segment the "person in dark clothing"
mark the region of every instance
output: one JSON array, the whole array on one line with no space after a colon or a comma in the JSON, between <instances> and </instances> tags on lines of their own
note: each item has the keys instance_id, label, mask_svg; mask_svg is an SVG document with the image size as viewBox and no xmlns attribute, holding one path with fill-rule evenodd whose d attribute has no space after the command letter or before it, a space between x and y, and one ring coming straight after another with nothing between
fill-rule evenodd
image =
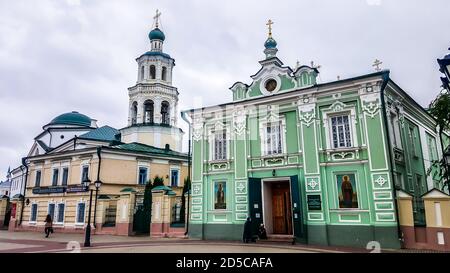
<instances>
[{"instance_id":1,"label":"person in dark clothing","mask_svg":"<svg viewBox=\"0 0 450 273\"><path fill-rule=\"evenodd\" d=\"M52 223L52 219L50 215L51 214L48 214L45 220L45 232L46 236L44 237L48 238L49 234L52 233L53 233Z\"/></svg>"},{"instance_id":2,"label":"person in dark clothing","mask_svg":"<svg viewBox=\"0 0 450 273\"><path fill-rule=\"evenodd\" d=\"M267 234L264 224L260 223L262 224L260 225L258 235L259 239L265 239L269 238L267 236Z\"/></svg>"},{"instance_id":3,"label":"person in dark clothing","mask_svg":"<svg viewBox=\"0 0 450 273\"><path fill-rule=\"evenodd\" d=\"M252 226L251 219L252 218L248 217L244 225L243 242L246 243L251 242L252 240L253 235L252 234Z\"/></svg>"}]
</instances>

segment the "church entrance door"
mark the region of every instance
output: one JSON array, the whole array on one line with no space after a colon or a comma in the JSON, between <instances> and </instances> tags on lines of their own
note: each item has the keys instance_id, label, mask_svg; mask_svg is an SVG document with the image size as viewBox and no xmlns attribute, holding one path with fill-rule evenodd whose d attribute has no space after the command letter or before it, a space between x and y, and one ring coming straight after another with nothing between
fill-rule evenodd
<instances>
[{"instance_id":1,"label":"church entrance door","mask_svg":"<svg viewBox=\"0 0 450 273\"><path fill-rule=\"evenodd\" d=\"M291 202L290 189L289 182L277 182L271 183L272 193L272 216L273 230L273 234L281 234L292 235L292 223Z\"/></svg>"}]
</instances>

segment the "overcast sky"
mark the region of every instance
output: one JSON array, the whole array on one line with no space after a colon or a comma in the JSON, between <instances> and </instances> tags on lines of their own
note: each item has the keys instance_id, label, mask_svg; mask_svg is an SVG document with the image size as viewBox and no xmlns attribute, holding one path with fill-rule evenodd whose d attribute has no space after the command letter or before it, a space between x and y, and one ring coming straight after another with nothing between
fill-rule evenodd
<instances>
[{"instance_id":1,"label":"overcast sky","mask_svg":"<svg viewBox=\"0 0 450 273\"><path fill-rule=\"evenodd\" d=\"M156 9L161 11L162 28L166 36L164 51L176 59L173 80L180 93L179 110L205 105L212 105L231 101L231 93L228 89L236 80L251 84L250 76L260 69L258 61L264 59L263 44L267 36L266 22L269 18L274 21L273 36L278 43L278 57L287 65L294 67L297 60L308 65L312 60L321 65L320 82L335 80L337 75L344 78L373 72L372 64L376 57L383 62L382 68L391 70L391 77L423 106L427 106L440 90L439 74L436 59L445 55L450 44L448 29L450 25L450 2L446 0L419 1L397 0L261 1L220 1L198 0L194 1L106 0L0 0L0 181L5 177L8 166L17 167L32 146L34 137L42 131L42 127L61 112L78 111L98 120L99 126L108 125L118 128L126 126L128 111L127 88L135 84L137 76L136 57L150 49L148 36ZM180 127L186 129L184 122L180 119Z\"/></svg>"}]
</instances>

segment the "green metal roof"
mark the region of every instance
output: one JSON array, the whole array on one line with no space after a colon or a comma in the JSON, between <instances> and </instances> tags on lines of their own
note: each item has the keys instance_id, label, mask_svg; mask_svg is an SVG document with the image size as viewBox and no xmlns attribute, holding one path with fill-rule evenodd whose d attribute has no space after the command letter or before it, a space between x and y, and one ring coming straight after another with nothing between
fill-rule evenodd
<instances>
[{"instance_id":1,"label":"green metal roof","mask_svg":"<svg viewBox=\"0 0 450 273\"><path fill-rule=\"evenodd\" d=\"M105 141L112 141L117 140L115 135L120 134L118 130L112 127L108 126L105 126L101 127L79 136L80 138L96 140Z\"/></svg>"},{"instance_id":2,"label":"green metal roof","mask_svg":"<svg viewBox=\"0 0 450 273\"><path fill-rule=\"evenodd\" d=\"M157 147L146 145L141 143L133 142L133 143L114 145L116 146L111 146L111 148L121 150L129 151L134 152L147 153L161 155L172 156L183 157L187 157L187 154L178 152L168 149L157 148Z\"/></svg>"},{"instance_id":3,"label":"green metal roof","mask_svg":"<svg viewBox=\"0 0 450 273\"><path fill-rule=\"evenodd\" d=\"M62 114L54 118L49 124L50 125L78 125L90 127L91 125L91 118L85 115L75 111L70 112Z\"/></svg>"},{"instance_id":4,"label":"green metal roof","mask_svg":"<svg viewBox=\"0 0 450 273\"><path fill-rule=\"evenodd\" d=\"M123 188L120 192L136 192L136 190L132 188L128 187L127 188Z\"/></svg>"},{"instance_id":5,"label":"green metal roof","mask_svg":"<svg viewBox=\"0 0 450 273\"><path fill-rule=\"evenodd\" d=\"M157 186L152 188L152 191L164 190L167 191L171 191L173 190L169 187L164 185L165 186Z\"/></svg>"},{"instance_id":6,"label":"green metal roof","mask_svg":"<svg viewBox=\"0 0 450 273\"><path fill-rule=\"evenodd\" d=\"M151 31L150 30L149 36L148 34L150 40L159 40L164 41L165 39L165 35L158 27L156 28Z\"/></svg>"}]
</instances>

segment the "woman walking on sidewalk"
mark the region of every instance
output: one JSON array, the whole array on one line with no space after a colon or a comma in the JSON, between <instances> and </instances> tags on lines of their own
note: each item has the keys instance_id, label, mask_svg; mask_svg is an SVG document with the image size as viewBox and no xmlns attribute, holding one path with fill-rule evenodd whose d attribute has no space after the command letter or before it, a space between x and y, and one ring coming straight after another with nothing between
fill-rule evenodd
<instances>
[{"instance_id":1,"label":"woman walking on sidewalk","mask_svg":"<svg viewBox=\"0 0 450 273\"><path fill-rule=\"evenodd\" d=\"M45 232L46 236L44 237L48 238L48 237L51 231L52 234L53 232L52 223L52 219L50 215L51 214L48 214L45 220Z\"/></svg>"}]
</instances>

